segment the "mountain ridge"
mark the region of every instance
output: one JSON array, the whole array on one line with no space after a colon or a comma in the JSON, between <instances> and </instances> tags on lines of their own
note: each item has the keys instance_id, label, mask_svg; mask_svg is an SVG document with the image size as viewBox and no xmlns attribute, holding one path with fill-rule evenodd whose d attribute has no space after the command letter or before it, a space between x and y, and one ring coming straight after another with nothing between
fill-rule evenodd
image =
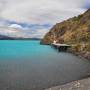
<instances>
[{"instance_id":1,"label":"mountain ridge","mask_svg":"<svg viewBox=\"0 0 90 90\"><path fill-rule=\"evenodd\" d=\"M30 38L18 37L12 37L5 35L0 35L0 40L42 40L39 38Z\"/></svg>"},{"instance_id":2,"label":"mountain ridge","mask_svg":"<svg viewBox=\"0 0 90 90\"><path fill-rule=\"evenodd\" d=\"M76 16L74 17L59 23L58 23L51 28L51 29L44 37L41 41L41 44L45 44L49 45L47 44L51 44L55 41L54 40L58 43L61 43L73 45L69 50L71 52L77 55L77 54L87 58L90 60L90 10L89 8L86 12L76 17Z\"/></svg>"},{"instance_id":3,"label":"mountain ridge","mask_svg":"<svg viewBox=\"0 0 90 90\"><path fill-rule=\"evenodd\" d=\"M13 39L15 38L11 37L4 35L0 35L0 40L15 40Z\"/></svg>"},{"instance_id":4,"label":"mountain ridge","mask_svg":"<svg viewBox=\"0 0 90 90\"><path fill-rule=\"evenodd\" d=\"M71 18L62 22L58 23L52 27L50 31L45 35L41 42L43 44L50 44L55 40L60 43L67 43L82 42L89 41L90 39L90 9L88 10L83 14L80 15L76 17ZM79 32L81 34L81 38L80 39ZM86 34L88 36L83 36ZM75 39L77 40L74 40Z\"/></svg>"}]
</instances>

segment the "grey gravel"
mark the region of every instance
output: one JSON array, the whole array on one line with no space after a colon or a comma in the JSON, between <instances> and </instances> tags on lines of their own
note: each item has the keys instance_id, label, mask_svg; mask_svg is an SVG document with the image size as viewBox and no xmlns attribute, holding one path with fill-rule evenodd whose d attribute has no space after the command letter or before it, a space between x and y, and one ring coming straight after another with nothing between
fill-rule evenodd
<instances>
[{"instance_id":1,"label":"grey gravel","mask_svg":"<svg viewBox=\"0 0 90 90\"><path fill-rule=\"evenodd\" d=\"M90 90L90 78L85 79L76 81L63 85L54 87L53 87L45 90Z\"/></svg>"}]
</instances>

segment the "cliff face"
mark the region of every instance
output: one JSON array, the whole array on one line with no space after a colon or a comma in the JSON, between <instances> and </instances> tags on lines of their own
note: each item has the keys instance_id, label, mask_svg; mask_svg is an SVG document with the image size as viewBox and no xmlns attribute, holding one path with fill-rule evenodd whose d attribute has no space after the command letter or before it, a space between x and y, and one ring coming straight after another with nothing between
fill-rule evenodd
<instances>
[{"instance_id":1,"label":"cliff face","mask_svg":"<svg viewBox=\"0 0 90 90\"><path fill-rule=\"evenodd\" d=\"M83 14L76 17L74 17L60 23L57 23L44 37L41 42L43 44L50 44L55 40L59 43L69 43L67 44L81 43L90 42L90 9L88 10Z\"/></svg>"}]
</instances>

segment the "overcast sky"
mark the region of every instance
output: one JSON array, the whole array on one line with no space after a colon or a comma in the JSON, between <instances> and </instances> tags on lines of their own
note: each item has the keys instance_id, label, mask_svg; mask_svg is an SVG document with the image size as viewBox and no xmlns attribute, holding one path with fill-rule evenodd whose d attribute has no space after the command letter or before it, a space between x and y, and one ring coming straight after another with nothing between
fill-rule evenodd
<instances>
[{"instance_id":1,"label":"overcast sky","mask_svg":"<svg viewBox=\"0 0 90 90\"><path fill-rule=\"evenodd\" d=\"M43 36L54 24L62 21L71 17L78 15L82 13L89 8L90 8L90 0L0 0L0 26L6 26L11 27L11 31L13 27L14 28L18 28L20 29L18 33L17 31L18 35L21 29L21 32L23 32L25 36L38 37L43 37ZM1 31L4 35L5 31L4 30L0 30L0 33ZM8 35L8 30L7 33Z\"/></svg>"}]
</instances>

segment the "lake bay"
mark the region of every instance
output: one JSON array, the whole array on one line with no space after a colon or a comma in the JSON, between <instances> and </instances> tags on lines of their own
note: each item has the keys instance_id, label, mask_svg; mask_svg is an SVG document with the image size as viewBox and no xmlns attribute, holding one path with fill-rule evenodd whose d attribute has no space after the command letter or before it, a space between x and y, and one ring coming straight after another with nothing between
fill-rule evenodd
<instances>
[{"instance_id":1,"label":"lake bay","mask_svg":"<svg viewBox=\"0 0 90 90\"><path fill-rule=\"evenodd\" d=\"M45 89L50 87L55 86L76 80L80 79L86 76L90 73L90 62L87 60L85 60L73 55L73 54L63 52L59 52L50 46L46 45L40 45L40 41L38 40L1 40L0 43L0 90L45 90Z\"/></svg>"}]
</instances>

